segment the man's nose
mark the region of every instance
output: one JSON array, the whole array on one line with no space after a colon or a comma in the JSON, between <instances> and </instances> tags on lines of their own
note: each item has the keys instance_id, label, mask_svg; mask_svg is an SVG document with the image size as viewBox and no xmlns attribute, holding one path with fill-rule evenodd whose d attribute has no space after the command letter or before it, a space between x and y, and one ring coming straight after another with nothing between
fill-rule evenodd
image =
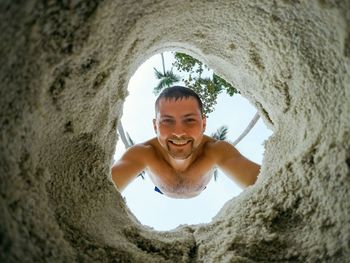
<instances>
[{"instance_id":1,"label":"man's nose","mask_svg":"<svg viewBox=\"0 0 350 263\"><path fill-rule=\"evenodd\" d=\"M184 136L186 133L184 128L182 124L178 123L176 123L173 130L173 135L174 135L178 137Z\"/></svg>"}]
</instances>

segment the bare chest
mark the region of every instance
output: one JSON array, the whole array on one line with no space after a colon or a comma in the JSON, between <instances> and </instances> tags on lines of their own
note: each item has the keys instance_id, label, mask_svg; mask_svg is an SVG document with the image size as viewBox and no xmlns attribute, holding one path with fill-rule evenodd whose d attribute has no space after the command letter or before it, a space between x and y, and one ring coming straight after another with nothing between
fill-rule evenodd
<instances>
[{"instance_id":1,"label":"bare chest","mask_svg":"<svg viewBox=\"0 0 350 263\"><path fill-rule=\"evenodd\" d=\"M214 171L214 165L209 158L201 157L188 166L185 170L176 169L170 165L164 160L158 160L154 162L148 167L147 171L150 177L153 182L162 192L171 197L178 198L186 198L193 197L201 193L205 188L211 179Z\"/></svg>"}]
</instances>

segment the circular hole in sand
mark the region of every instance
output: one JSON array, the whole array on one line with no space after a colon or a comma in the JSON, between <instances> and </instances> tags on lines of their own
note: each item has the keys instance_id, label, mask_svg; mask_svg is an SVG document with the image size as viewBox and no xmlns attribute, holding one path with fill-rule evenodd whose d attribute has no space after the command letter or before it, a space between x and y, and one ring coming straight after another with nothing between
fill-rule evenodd
<instances>
[{"instance_id":1,"label":"circular hole in sand","mask_svg":"<svg viewBox=\"0 0 350 263\"><path fill-rule=\"evenodd\" d=\"M126 200L127 205L142 224L152 227L157 230L170 230L182 224L197 224L210 222L226 202L241 193L242 189L219 170L217 181L212 179L205 190L197 197L189 199L171 199L154 191L154 185L145 173L144 179L137 177L122 193ZM128 88L129 94L124 104L122 122L124 129L130 136L135 143L141 143L155 136L152 124L154 116L154 104L156 97L153 92L153 88L159 83L154 74L154 67L162 72L162 63L161 54L156 54L141 65L130 80ZM233 141L241 134L256 113L256 109L244 98L236 93L232 98L223 91L218 97L214 112L210 113L207 122L207 128L205 134L210 135L223 125L228 126L227 140ZM260 118L252 130L236 147L246 157L261 164L264 150L263 143L272 133L264 124ZM173 52L164 52L166 70L170 69L174 60ZM118 160L125 150L123 142L119 139L114 159ZM173 73L178 73L175 68Z\"/></svg>"}]
</instances>

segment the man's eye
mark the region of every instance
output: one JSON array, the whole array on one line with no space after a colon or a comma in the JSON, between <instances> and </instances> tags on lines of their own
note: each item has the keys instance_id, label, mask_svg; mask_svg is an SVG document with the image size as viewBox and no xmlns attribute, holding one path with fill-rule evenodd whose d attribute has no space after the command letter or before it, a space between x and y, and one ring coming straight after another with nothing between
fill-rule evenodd
<instances>
[{"instance_id":1,"label":"man's eye","mask_svg":"<svg viewBox=\"0 0 350 263\"><path fill-rule=\"evenodd\" d=\"M163 122L162 123L168 124L173 123L173 120L169 119L165 119L161 121Z\"/></svg>"},{"instance_id":2,"label":"man's eye","mask_svg":"<svg viewBox=\"0 0 350 263\"><path fill-rule=\"evenodd\" d=\"M186 119L186 122L191 123L195 122L197 120L193 119Z\"/></svg>"}]
</instances>

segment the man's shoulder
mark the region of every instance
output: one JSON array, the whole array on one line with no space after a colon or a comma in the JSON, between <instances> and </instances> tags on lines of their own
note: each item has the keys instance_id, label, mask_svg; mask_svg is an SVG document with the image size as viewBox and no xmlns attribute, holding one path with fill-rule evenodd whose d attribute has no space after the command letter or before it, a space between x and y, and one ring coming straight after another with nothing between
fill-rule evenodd
<instances>
[{"instance_id":1,"label":"man's shoulder","mask_svg":"<svg viewBox=\"0 0 350 263\"><path fill-rule=\"evenodd\" d=\"M136 144L132 146L127 150L130 151L131 151L137 154L148 155L154 153L156 150L157 138L153 138L151 139L141 143Z\"/></svg>"},{"instance_id":2,"label":"man's shoulder","mask_svg":"<svg viewBox=\"0 0 350 263\"><path fill-rule=\"evenodd\" d=\"M213 149L215 149L216 148L224 143L224 144L228 142L226 142L221 140L218 140L212 137L205 135L203 136L204 148Z\"/></svg>"},{"instance_id":3,"label":"man's shoulder","mask_svg":"<svg viewBox=\"0 0 350 263\"><path fill-rule=\"evenodd\" d=\"M124 154L122 158L123 159L125 160L140 161L147 163L150 157L153 155L154 151L153 147L147 140L146 142L138 143L128 148Z\"/></svg>"},{"instance_id":4,"label":"man's shoulder","mask_svg":"<svg viewBox=\"0 0 350 263\"><path fill-rule=\"evenodd\" d=\"M203 152L204 154L210 156L216 152L217 144L218 140L215 139L206 135L204 135L203 138L203 148L202 146Z\"/></svg>"},{"instance_id":5,"label":"man's shoulder","mask_svg":"<svg viewBox=\"0 0 350 263\"><path fill-rule=\"evenodd\" d=\"M138 143L130 147L129 149L131 149L139 151L143 151L152 150L150 149L154 148L154 138L149 140L148 140L144 142Z\"/></svg>"},{"instance_id":6,"label":"man's shoulder","mask_svg":"<svg viewBox=\"0 0 350 263\"><path fill-rule=\"evenodd\" d=\"M226 141L222 140L218 140L214 138L207 136L205 136L205 138L204 147L207 153L211 153L216 154L220 152L224 151L228 149L235 149L235 147L230 143Z\"/></svg>"},{"instance_id":7,"label":"man's shoulder","mask_svg":"<svg viewBox=\"0 0 350 263\"><path fill-rule=\"evenodd\" d=\"M134 155L143 160L144 160L144 162L148 164L153 163L157 160L158 161L160 156L162 155L161 146L160 146L157 138L156 137L141 143L135 145L132 147L136 147L135 150L136 153Z\"/></svg>"}]
</instances>

